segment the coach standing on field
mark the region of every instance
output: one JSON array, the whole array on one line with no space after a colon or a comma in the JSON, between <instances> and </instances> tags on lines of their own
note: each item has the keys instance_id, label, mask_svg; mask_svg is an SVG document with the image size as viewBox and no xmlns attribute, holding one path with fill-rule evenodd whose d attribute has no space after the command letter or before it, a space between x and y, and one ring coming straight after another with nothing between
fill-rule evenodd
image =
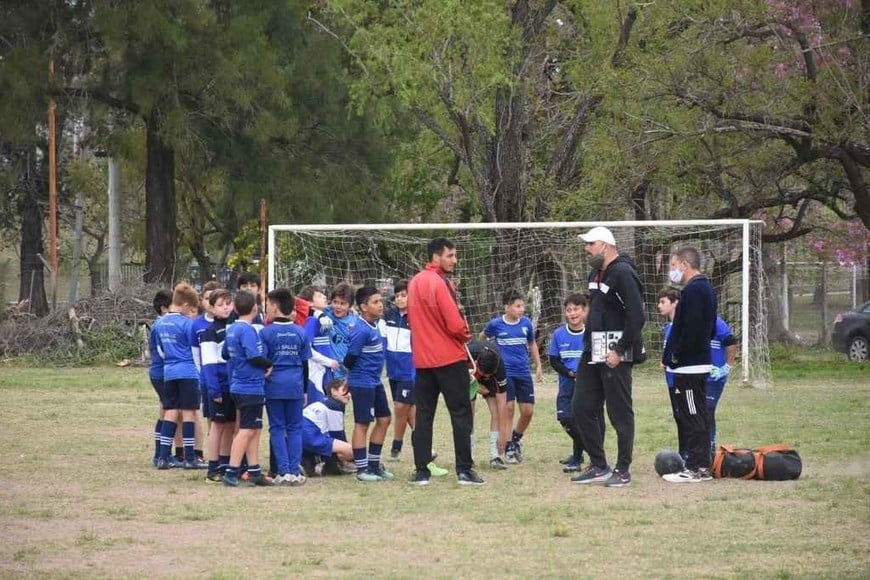
<instances>
[{"instance_id":1,"label":"coach standing on field","mask_svg":"<svg viewBox=\"0 0 870 580\"><path fill-rule=\"evenodd\" d=\"M706 383L712 363L710 341L716 335L717 299L709 280L700 271L700 255L696 248L685 247L671 255L669 275L671 283L683 285L668 339L662 357L662 363L674 378L674 388L669 390L672 400L676 405L676 417L679 440L685 441L687 449L686 469L679 473L663 475L664 480L674 483L692 483L713 479L710 471L709 416L706 404Z\"/></svg>"},{"instance_id":2,"label":"coach standing on field","mask_svg":"<svg viewBox=\"0 0 870 580\"><path fill-rule=\"evenodd\" d=\"M575 422L590 458L590 466L571 480L580 484L601 483L609 487L625 487L631 484L630 467L632 456L635 429L632 396L632 367L645 359L641 333L645 320L643 309L642 287L631 258L619 252L613 235L606 227L594 227L586 234L578 236L585 242L585 250L591 270L589 276L589 311L587 317L583 354L578 367L572 406ZM608 466L604 448L604 434L600 423L605 402L609 419L617 434L617 461L614 471Z\"/></svg>"},{"instance_id":3,"label":"coach standing on field","mask_svg":"<svg viewBox=\"0 0 870 580\"><path fill-rule=\"evenodd\" d=\"M460 311L455 287L450 277L458 260L454 244L446 238L435 238L427 244L427 254L429 261L423 270L413 277L408 286L408 321L411 332L411 349L415 371L416 424L412 437L416 471L410 483L417 485L426 485L431 481L428 465L432 460L433 423L439 394L443 395L451 418L458 483L465 485L479 485L485 483L473 470L471 442L473 417L469 391L468 352L465 345L471 338L470 330Z\"/></svg>"}]
</instances>

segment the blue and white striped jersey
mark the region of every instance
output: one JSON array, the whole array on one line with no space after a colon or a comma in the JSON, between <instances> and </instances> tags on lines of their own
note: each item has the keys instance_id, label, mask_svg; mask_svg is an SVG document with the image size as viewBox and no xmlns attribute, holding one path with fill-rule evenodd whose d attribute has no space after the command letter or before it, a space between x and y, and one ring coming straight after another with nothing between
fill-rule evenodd
<instances>
[{"instance_id":1,"label":"blue and white striped jersey","mask_svg":"<svg viewBox=\"0 0 870 580\"><path fill-rule=\"evenodd\" d=\"M396 308L391 308L386 312L382 322L382 330L385 337L386 351L386 362L387 374L390 379L405 381L413 381L415 376L411 347L411 334L408 325L407 313L402 313Z\"/></svg>"},{"instance_id":2,"label":"blue and white striped jersey","mask_svg":"<svg viewBox=\"0 0 870 580\"><path fill-rule=\"evenodd\" d=\"M487 338L494 339L506 368L509 377L530 375L531 371L529 360L529 345L535 342L535 331L529 318L525 316L515 322L507 322L502 315L491 320L484 329L484 334Z\"/></svg>"},{"instance_id":3,"label":"blue and white striped jersey","mask_svg":"<svg viewBox=\"0 0 870 580\"><path fill-rule=\"evenodd\" d=\"M558 357L569 370L576 372L583 353L584 338L585 330L575 331L571 330L567 324L565 324L555 330L551 339L549 348L548 355ZM574 379L559 374L559 384L560 388L573 388Z\"/></svg>"},{"instance_id":4,"label":"blue and white striped jersey","mask_svg":"<svg viewBox=\"0 0 870 580\"><path fill-rule=\"evenodd\" d=\"M381 384L381 374L384 366L385 356L384 341L377 323L373 324L360 317L350 336L350 343L347 354L356 356L357 360L348 374L348 385L352 387L368 387L373 388Z\"/></svg>"}]
</instances>

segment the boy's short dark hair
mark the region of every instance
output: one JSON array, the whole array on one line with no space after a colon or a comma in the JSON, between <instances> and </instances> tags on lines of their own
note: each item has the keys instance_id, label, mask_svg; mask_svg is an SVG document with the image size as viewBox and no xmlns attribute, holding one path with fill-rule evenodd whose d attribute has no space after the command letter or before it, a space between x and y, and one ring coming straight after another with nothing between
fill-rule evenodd
<instances>
[{"instance_id":1,"label":"boy's short dark hair","mask_svg":"<svg viewBox=\"0 0 870 580\"><path fill-rule=\"evenodd\" d=\"M396 282L393 289L394 295L402 292L406 292L408 289L408 280L404 279Z\"/></svg>"},{"instance_id":2,"label":"boy's short dark hair","mask_svg":"<svg viewBox=\"0 0 870 580\"><path fill-rule=\"evenodd\" d=\"M455 247L452 241L444 237L438 237L431 240L427 243L427 255L431 261L432 255L441 255L445 249L454 249Z\"/></svg>"},{"instance_id":3,"label":"boy's short dark hair","mask_svg":"<svg viewBox=\"0 0 870 580\"><path fill-rule=\"evenodd\" d=\"M278 288L271 291L267 295L267 300L277 305L278 308L281 313L287 316L291 315L295 307L294 297L288 288Z\"/></svg>"},{"instance_id":4,"label":"boy's short dark hair","mask_svg":"<svg viewBox=\"0 0 870 580\"><path fill-rule=\"evenodd\" d=\"M371 297L376 294L380 293L378 289L374 287L370 286L363 286L356 291L355 298L357 306L360 307L364 304L366 304Z\"/></svg>"},{"instance_id":5,"label":"boy's short dark hair","mask_svg":"<svg viewBox=\"0 0 870 580\"><path fill-rule=\"evenodd\" d=\"M313 285L305 285L300 291L298 295L301 298L309 302L313 301L314 294L318 292L325 294L325 292L320 287Z\"/></svg>"},{"instance_id":6,"label":"boy's short dark hair","mask_svg":"<svg viewBox=\"0 0 870 580\"><path fill-rule=\"evenodd\" d=\"M255 285L259 287L261 283L260 277L258 273L254 272L245 272L240 275L237 281L237 289L244 285Z\"/></svg>"},{"instance_id":7,"label":"boy's short dark hair","mask_svg":"<svg viewBox=\"0 0 870 580\"><path fill-rule=\"evenodd\" d=\"M236 311L241 317L250 314L257 302L257 299L255 295L248 291L245 290L237 292L234 301L234 306Z\"/></svg>"},{"instance_id":8,"label":"boy's short dark hair","mask_svg":"<svg viewBox=\"0 0 870 580\"><path fill-rule=\"evenodd\" d=\"M524 295L517 290L512 289L504 292L502 296L502 304L506 306L512 304L518 300L524 300Z\"/></svg>"},{"instance_id":9,"label":"boy's short dark hair","mask_svg":"<svg viewBox=\"0 0 870 580\"><path fill-rule=\"evenodd\" d=\"M658 299L666 298L672 303L677 302L680 298L680 290L671 286L669 286L662 289L658 294Z\"/></svg>"},{"instance_id":10,"label":"boy's short dark hair","mask_svg":"<svg viewBox=\"0 0 870 580\"><path fill-rule=\"evenodd\" d=\"M209 297L209 302L211 306L215 306L220 300L227 300L232 301L232 293L228 290L222 288L218 288L211 293Z\"/></svg>"},{"instance_id":11,"label":"boy's short dark hair","mask_svg":"<svg viewBox=\"0 0 870 580\"><path fill-rule=\"evenodd\" d=\"M203 285L202 290L202 294L205 294L207 292L212 292L223 288L219 281L214 280L210 280Z\"/></svg>"},{"instance_id":12,"label":"boy's short dark hair","mask_svg":"<svg viewBox=\"0 0 870 580\"><path fill-rule=\"evenodd\" d=\"M179 306L185 306L195 308L199 308L199 298L195 289L187 283L183 282L176 285L173 290L172 301L172 305Z\"/></svg>"},{"instance_id":13,"label":"boy's short dark hair","mask_svg":"<svg viewBox=\"0 0 870 580\"><path fill-rule=\"evenodd\" d=\"M337 298L341 299L349 303L353 303L354 295L354 289L350 284L343 282L334 287L330 295L330 301L331 301Z\"/></svg>"},{"instance_id":14,"label":"boy's short dark hair","mask_svg":"<svg viewBox=\"0 0 870 580\"><path fill-rule=\"evenodd\" d=\"M563 307L567 307L569 305L584 307L588 306L588 299L584 294L580 293L570 293L565 299L563 303Z\"/></svg>"},{"instance_id":15,"label":"boy's short dark hair","mask_svg":"<svg viewBox=\"0 0 870 580\"><path fill-rule=\"evenodd\" d=\"M325 388L325 392L326 396L332 398L333 392L347 387L346 379L341 378L339 379L334 379L327 384Z\"/></svg>"},{"instance_id":16,"label":"boy's short dark hair","mask_svg":"<svg viewBox=\"0 0 870 580\"><path fill-rule=\"evenodd\" d=\"M161 289L155 295L153 301L153 306L157 314L162 314L164 308L168 309L172 303L173 295L169 290Z\"/></svg>"},{"instance_id":17,"label":"boy's short dark hair","mask_svg":"<svg viewBox=\"0 0 870 580\"><path fill-rule=\"evenodd\" d=\"M500 356L497 350L485 345L476 360L477 367L480 372L485 375L492 375L497 371L500 360Z\"/></svg>"}]
</instances>

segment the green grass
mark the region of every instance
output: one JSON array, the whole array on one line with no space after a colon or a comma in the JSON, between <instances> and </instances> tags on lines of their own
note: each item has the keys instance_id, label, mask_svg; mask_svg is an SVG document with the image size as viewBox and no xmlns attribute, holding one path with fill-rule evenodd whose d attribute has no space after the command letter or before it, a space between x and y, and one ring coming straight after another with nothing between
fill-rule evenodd
<instances>
[{"instance_id":1,"label":"green grass","mask_svg":"<svg viewBox=\"0 0 870 580\"><path fill-rule=\"evenodd\" d=\"M722 480L688 487L668 485L655 476L651 462L658 449L675 446L675 431L661 377L650 363L636 370L635 394L637 426L633 487L619 490L571 485L556 461L569 451L568 439L554 420L554 384L550 375L540 387L538 410L527 437L527 463L504 472L480 471L488 483L479 489L459 488L451 477L436 480L426 489L403 483L411 471L410 448L392 465L397 481L366 485L349 478L318 478L301 488L235 489L206 485L199 474L178 471L158 472L150 466L156 403L144 369L95 368L49 369L0 367L0 532L0 577L114 578L119 577L285 578L295 573L315 577L457 578L578 578L612 573L634 577L858 578L870 575L870 389L866 366L848 364L843 358L813 350L775 354L773 387L760 390L729 384L717 415L721 442L744 446L786 442L798 448L804 460L804 474L795 482L753 482ZM436 444L442 464L449 464L452 454L448 419L441 408L436 423ZM475 450L478 458L486 458L488 415L479 408ZM614 434L608 429L608 449L612 458Z\"/></svg>"}]
</instances>

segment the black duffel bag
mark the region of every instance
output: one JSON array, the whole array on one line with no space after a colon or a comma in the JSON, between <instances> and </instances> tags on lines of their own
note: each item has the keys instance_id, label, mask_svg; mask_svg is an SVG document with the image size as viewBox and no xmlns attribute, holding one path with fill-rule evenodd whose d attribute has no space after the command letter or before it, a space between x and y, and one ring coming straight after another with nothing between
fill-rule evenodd
<instances>
[{"instance_id":1,"label":"black duffel bag","mask_svg":"<svg viewBox=\"0 0 870 580\"><path fill-rule=\"evenodd\" d=\"M754 449L736 448L726 445L720 446L715 453L713 464L713 475L718 478L732 478L753 479L777 481L798 479L802 471L802 461L798 453L786 444L766 445Z\"/></svg>"}]
</instances>

